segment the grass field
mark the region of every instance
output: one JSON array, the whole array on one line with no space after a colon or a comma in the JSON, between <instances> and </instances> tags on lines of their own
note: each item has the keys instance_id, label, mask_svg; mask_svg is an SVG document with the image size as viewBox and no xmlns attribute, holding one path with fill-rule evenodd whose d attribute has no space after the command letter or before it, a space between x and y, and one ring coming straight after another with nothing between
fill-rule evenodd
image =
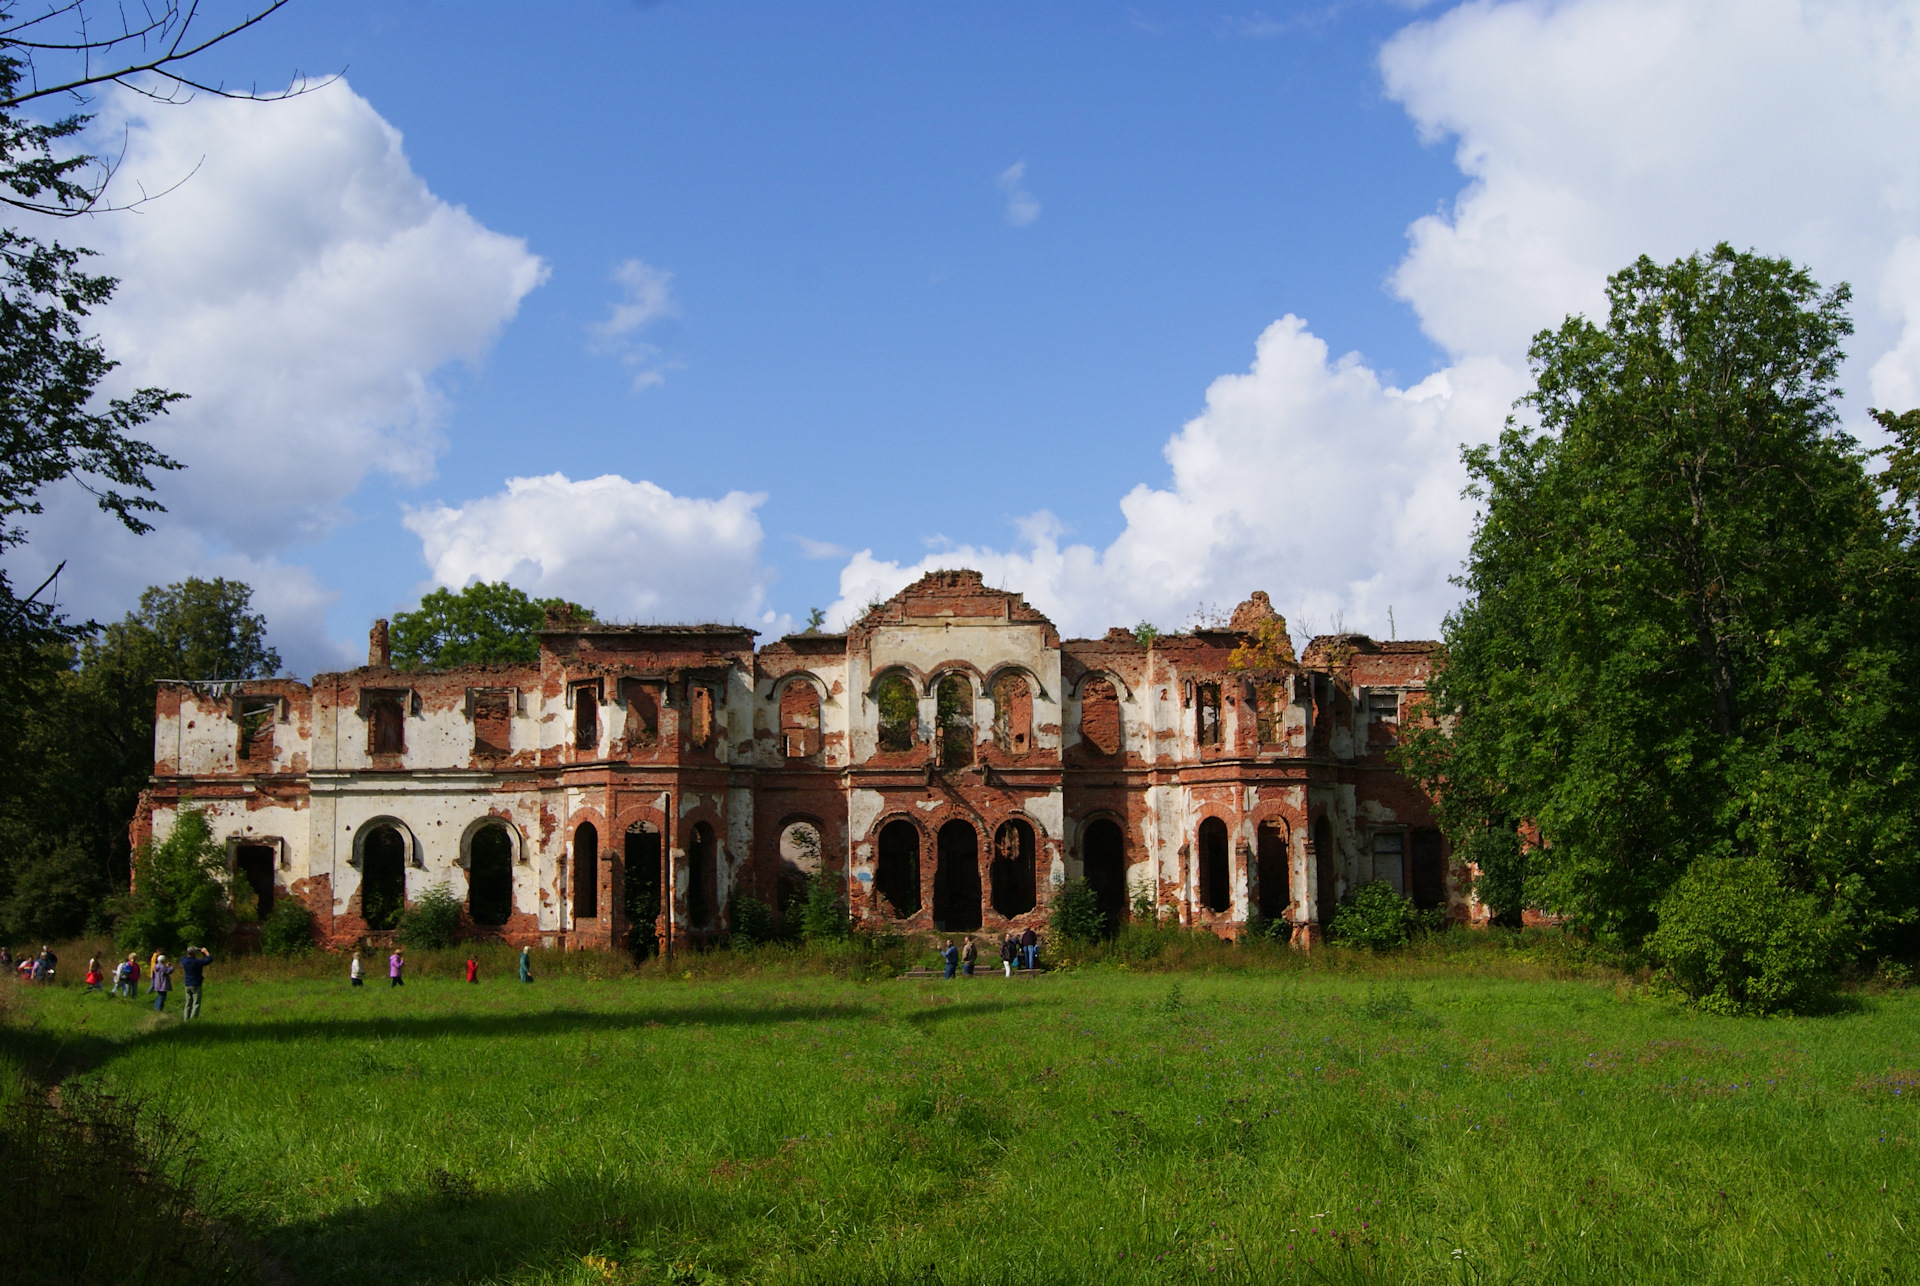
<instances>
[{"instance_id":1,"label":"grass field","mask_svg":"<svg viewBox=\"0 0 1920 1286\"><path fill-rule=\"evenodd\" d=\"M337 978L210 973L206 1017L194 1024L64 986L11 1001L6 1053L27 1073L153 1097L194 1132L241 1224L294 1281L358 1283L714 1281L793 1282L1920 1282L1920 993L1863 994L1831 1017L1767 1021L1706 1018L1610 977L1560 978L1483 953L1461 960L1178 974L1087 968L1027 981L856 982L788 973L511 981L500 971L476 988L443 976L353 991Z\"/></svg>"}]
</instances>

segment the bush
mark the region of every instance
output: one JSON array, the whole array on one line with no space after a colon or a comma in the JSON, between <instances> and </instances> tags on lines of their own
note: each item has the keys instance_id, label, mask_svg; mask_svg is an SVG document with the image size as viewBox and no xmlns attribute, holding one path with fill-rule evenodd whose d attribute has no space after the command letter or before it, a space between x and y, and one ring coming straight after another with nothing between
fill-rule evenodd
<instances>
[{"instance_id":1,"label":"bush","mask_svg":"<svg viewBox=\"0 0 1920 1286\"><path fill-rule=\"evenodd\" d=\"M1419 915L1410 900L1402 897L1386 881L1376 880L1362 885L1337 910L1329 932L1335 941L1379 951L1393 950L1406 945L1419 921Z\"/></svg>"},{"instance_id":2,"label":"bush","mask_svg":"<svg viewBox=\"0 0 1920 1286\"><path fill-rule=\"evenodd\" d=\"M779 929L772 911L765 903L750 894L735 894L729 918L733 941L745 946L763 945L779 938Z\"/></svg>"},{"instance_id":3,"label":"bush","mask_svg":"<svg viewBox=\"0 0 1920 1286\"><path fill-rule=\"evenodd\" d=\"M1101 910L1097 891L1086 880L1068 880L1053 898L1049 919L1050 932L1055 939L1071 942L1093 942L1106 936L1107 921Z\"/></svg>"},{"instance_id":4,"label":"bush","mask_svg":"<svg viewBox=\"0 0 1920 1286\"><path fill-rule=\"evenodd\" d=\"M851 929L849 917L840 897L836 881L824 872L808 880L805 901L801 911L801 925L804 938L809 942L835 941L847 938Z\"/></svg>"},{"instance_id":5,"label":"bush","mask_svg":"<svg viewBox=\"0 0 1920 1286\"><path fill-rule=\"evenodd\" d=\"M406 908L401 917L398 932L399 939L405 946L428 949L446 948L459 939L463 905L445 882L426 889L412 906Z\"/></svg>"},{"instance_id":6,"label":"bush","mask_svg":"<svg viewBox=\"0 0 1920 1286\"><path fill-rule=\"evenodd\" d=\"M303 955L313 949L312 914L302 902L289 898L279 901L262 925L260 943L263 952L270 955L288 957Z\"/></svg>"},{"instance_id":7,"label":"bush","mask_svg":"<svg viewBox=\"0 0 1920 1286\"><path fill-rule=\"evenodd\" d=\"M1725 1014L1758 1014L1815 1007L1829 996L1834 984L1834 926L1812 896L1794 892L1784 884L1775 865L1762 859L1708 859L1697 861L1683 874L1659 905L1658 927L1646 944L1668 978L1706 1011Z\"/></svg>"},{"instance_id":8,"label":"bush","mask_svg":"<svg viewBox=\"0 0 1920 1286\"><path fill-rule=\"evenodd\" d=\"M226 855L224 847L213 839L210 826L201 810L189 806L179 811L173 828L162 842L144 844L134 858L134 888L127 910L119 922L117 935L125 949L143 954L158 951L177 956L184 947L223 941L233 922L226 883Z\"/></svg>"}]
</instances>

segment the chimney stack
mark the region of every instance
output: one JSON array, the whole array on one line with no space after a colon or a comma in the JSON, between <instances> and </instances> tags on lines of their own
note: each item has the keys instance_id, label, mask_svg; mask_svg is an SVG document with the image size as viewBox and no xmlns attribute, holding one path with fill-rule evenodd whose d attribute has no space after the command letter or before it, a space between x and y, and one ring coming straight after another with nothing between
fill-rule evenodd
<instances>
[{"instance_id":1,"label":"chimney stack","mask_svg":"<svg viewBox=\"0 0 1920 1286\"><path fill-rule=\"evenodd\" d=\"M388 621L383 618L376 620L369 634L369 649L368 666L376 668L390 668L391 656Z\"/></svg>"}]
</instances>

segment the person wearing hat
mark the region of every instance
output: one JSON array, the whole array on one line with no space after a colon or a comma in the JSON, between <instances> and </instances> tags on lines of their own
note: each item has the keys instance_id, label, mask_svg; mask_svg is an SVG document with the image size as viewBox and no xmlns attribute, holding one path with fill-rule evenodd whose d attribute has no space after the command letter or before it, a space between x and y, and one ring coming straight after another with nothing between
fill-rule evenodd
<instances>
[{"instance_id":1,"label":"person wearing hat","mask_svg":"<svg viewBox=\"0 0 1920 1286\"><path fill-rule=\"evenodd\" d=\"M153 1006L156 1012L163 1012L167 997L171 989L171 979L175 968L164 953L156 953L153 960L150 989L155 998Z\"/></svg>"}]
</instances>

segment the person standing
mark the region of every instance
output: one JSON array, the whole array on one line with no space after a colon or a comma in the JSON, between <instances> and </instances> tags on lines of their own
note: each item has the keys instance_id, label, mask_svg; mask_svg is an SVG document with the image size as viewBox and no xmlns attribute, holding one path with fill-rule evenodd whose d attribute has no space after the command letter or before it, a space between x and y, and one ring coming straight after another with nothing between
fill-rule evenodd
<instances>
[{"instance_id":1,"label":"person standing","mask_svg":"<svg viewBox=\"0 0 1920 1286\"><path fill-rule=\"evenodd\" d=\"M1004 974L1007 979L1011 978L1015 958L1018 949L1015 943L1015 934L1009 933L1003 936L1000 950L1000 958L1003 965Z\"/></svg>"},{"instance_id":2,"label":"person standing","mask_svg":"<svg viewBox=\"0 0 1920 1286\"><path fill-rule=\"evenodd\" d=\"M350 983L352 987L358 988L364 986L364 968L360 952L356 949L351 959L349 971Z\"/></svg>"},{"instance_id":3,"label":"person standing","mask_svg":"<svg viewBox=\"0 0 1920 1286\"><path fill-rule=\"evenodd\" d=\"M170 991L173 968L164 954L156 953L153 958L154 962L151 971L150 991L154 996L154 1008L156 1012L164 1012L167 996Z\"/></svg>"},{"instance_id":4,"label":"person standing","mask_svg":"<svg viewBox=\"0 0 1920 1286\"><path fill-rule=\"evenodd\" d=\"M1038 938L1034 928L1029 927L1022 933L1020 942L1024 959L1023 966L1027 971L1033 971L1036 965Z\"/></svg>"},{"instance_id":5,"label":"person standing","mask_svg":"<svg viewBox=\"0 0 1920 1286\"><path fill-rule=\"evenodd\" d=\"M121 963L117 972L118 983L115 993L129 999L136 998L140 979L140 968L135 953L130 953L125 961Z\"/></svg>"},{"instance_id":6,"label":"person standing","mask_svg":"<svg viewBox=\"0 0 1920 1286\"><path fill-rule=\"evenodd\" d=\"M98 957L94 956L89 959L85 978L86 992L99 992L103 980Z\"/></svg>"},{"instance_id":7,"label":"person standing","mask_svg":"<svg viewBox=\"0 0 1920 1286\"><path fill-rule=\"evenodd\" d=\"M518 963L518 978L523 983L530 983L533 979L529 946L523 946Z\"/></svg>"},{"instance_id":8,"label":"person standing","mask_svg":"<svg viewBox=\"0 0 1920 1286\"><path fill-rule=\"evenodd\" d=\"M205 967L212 962L210 954L204 947L189 946L181 963L181 970L186 997L184 1018L190 1020L198 1017L201 1010Z\"/></svg>"},{"instance_id":9,"label":"person standing","mask_svg":"<svg viewBox=\"0 0 1920 1286\"><path fill-rule=\"evenodd\" d=\"M153 984L158 965L162 957L159 951L151 953L148 965L149 993L153 991Z\"/></svg>"},{"instance_id":10,"label":"person standing","mask_svg":"<svg viewBox=\"0 0 1920 1286\"><path fill-rule=\"evenodd\" d=\"M40 980L49 985L54 982L57 966L57 956L50 947L43 945L40 960L44 967L40 975Z\"/></svg>"},{"instance_id":11,"label":"person standing","mask_svg":"<svg viewBox=\"0 0 1920 1286\"><path fill-rule=\"evenodd\" d=\"M962 971L964 975L970 977L974 974L977 957L977 947L973 938L969 935L966 939L961 953Z\"/></svg>"},{"instance_id":12,"label":"person standing","mask_svg":"<svg viewBox=\"0 0 1920 1286\"><path fill-rule=\"evenodd\" d=\"M943 961L944 969L944 978L950 980L955 977L958 954L952 940L948 938L940 949L939 953Z\"/></svg>"},{"instance_id":13,"label":"person standing","mask_svg":"<svg viewBox=\"0 0 1920 1286\"><path fill-rule=\"evenodd\" d=\"M479 969L477 958L471 953L465 965L466 973L466 981L471 984L478 984L478 974Z\"/></svg>"},{"instance_id":14,"label":"person standing","mask_svg":"<svg viewBox=\"0 0 1920 1286\"><path fill-rule=\"evenodd\" d=\"M396 947L391 954L389 960L390 989L403 987L404 954L402 948Z\"/></svg>"}]
</instances>

